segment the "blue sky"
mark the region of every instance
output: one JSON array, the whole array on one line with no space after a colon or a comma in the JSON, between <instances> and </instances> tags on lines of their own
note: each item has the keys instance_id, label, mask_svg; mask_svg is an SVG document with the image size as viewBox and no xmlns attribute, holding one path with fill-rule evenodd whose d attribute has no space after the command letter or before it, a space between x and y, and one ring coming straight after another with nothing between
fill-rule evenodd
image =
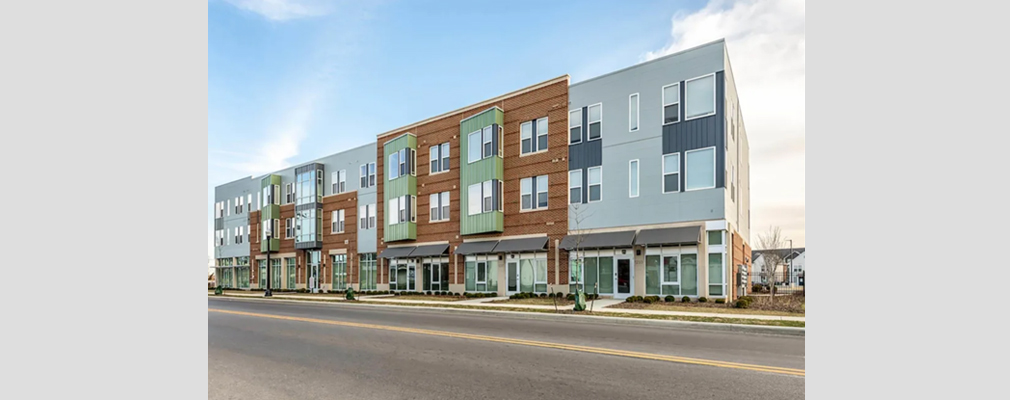
<instances>
[{"instance_id":1,"label":"blue sky","mask_svg":"<svg viewBox=\"0 0 1010 400\"><path fill-rule=\"evenodd\" d=\"M373 141L376 134L566 73L576 82L687 47L724 37L728 40L736 74L741 75L733 52L734 36L742 43L773 28L756 24L750 32L724 22L735 14L738 20L751 20L761 13L779 15L782 8L796 7L788 1L561 1L410 1L208 0L208 107L209 183L208 219L212 222L214 186L279 169ZM754 156L754 129L748 124ZM687 27L691 34L676 33ZM747 103L742 104L747 122Z\"/></svg>"}]
</instances>

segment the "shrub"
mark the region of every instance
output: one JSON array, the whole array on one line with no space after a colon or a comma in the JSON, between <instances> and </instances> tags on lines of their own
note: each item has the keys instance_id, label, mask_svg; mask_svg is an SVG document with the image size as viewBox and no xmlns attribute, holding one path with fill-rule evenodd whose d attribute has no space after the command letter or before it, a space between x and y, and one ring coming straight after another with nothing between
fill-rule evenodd
<instances>
[{"instance_id":1,"label":"shrub","mask_svg":"<svg viewBox=\"0 0 1010 400\"><path fill-rule=\"evenodd\" d=\"M644 298L643 302L647 304L651 304L654 302L652 296L649 296Z\"/></svg>"},{"instance_id":2,"label":"shrub","mask_svg":"<svg viewBox=\"0 0 1010 400\"><path fill-rule=\"evenodd\" d=\"M643 299L646 300L648 300L648 303L657 303L660 301L660 297L658 296L652 295L654 296L647 296Z\"/></svg>"},{"instance_id":3,"label":"shrub","mask_svg":"<svg viewBox=\"0 0 1010 400\"><path fill-rule=\"evenodd\" d=\"M723 298L717 298L716 300L715 298L715 303L718 304L725 304L726 300Z\"/></svg>"},{"instance_id":4,"label":"shrub","mask_svg":"<svg viewBox=\"0 0 1010 400\"><path fill-rule=\"evenodd\" d=\"M431 291L427 291L426 290L425 295L431 296L432 294L432 292Z\"/></svg>"},{"instance_id":5,"label":"shrub","mask_svg":"<svg viewBox=\"0 0 1010 400\"><path fill-rule=\"evenodd\" d=\"M574 301L575 299L575 294L573 293L569 293L566 295L566 299L570 301Z\"/></svg>"},{"instance_id":6,"label":"shrub","mask_svg":"<svg viewBox=\"0 0 1010 400\"><path fill-rule=\"evenodd\" d=\"M630 296L625 300L628 302L633 302L631 303L638 302L643 302L644 300L645 299L641 296Z\"/></svg>"},{"instance_id":7,"label":"shrub","mask_svg":"<svg viewBox=\"0 0 1010 400\"><path fill-rule=\"evenodd\" d=\"M757 293L764 291L764 285L763 285L759 283L755 283L752 288L752 292Z\"/></svg>"},{"instance_id":8,"label":"shrub","mask_svg":"<svg viewBox=\"0 0 1010 400\"><path fill-rule=\"evenodd\" d=\"M676 302L676 298L675 297L671 295L667 295L664 299L665 302Z\"/></svg>"},{"instance_id":9,"label":"shrub","mask_svg":"<svg viewBox=\"0 0 1010 400\"><path fill-rule=\"evenodd\" d=\"M542 293L537 297L543 298L547 298L547 294L546 293Z\"/></svg>"},{"instance_id":10,"label":"shrub","mask_svg":"<svg viewBox=\"0 0 1010 400\"><path fill-rule=\"evenodd\" d=\"M739 298L735 303L735 307L738 308L745 309L750 307L751 303L752 302L743 298Z\"/></svg>"},{"instance_id":11,"label":"shrub","mask_svg":"<svg viewBox=\"0 0 1010 400\"><path fill-rule=\"evenodd\" d=\"M690 303L691 301L691 299L687 296L683 296L681 301L685 303Z\"/></svg>"},{"instance_id":12,"label":"shrub","mask_svg":"<svg viewBox=\"0 0 1010 400\"><path fill-rule=\"evenodd\" d=\"M698 300L699 303L704 303L708 301L709 300L705 297L699 297Z\"/></svg>"}]
</instances>

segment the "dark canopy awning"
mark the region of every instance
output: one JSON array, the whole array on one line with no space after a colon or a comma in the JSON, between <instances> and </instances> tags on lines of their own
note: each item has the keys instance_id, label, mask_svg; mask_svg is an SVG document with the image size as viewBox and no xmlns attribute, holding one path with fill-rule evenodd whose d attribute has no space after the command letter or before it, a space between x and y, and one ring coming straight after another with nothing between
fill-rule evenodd
<instances>
[{"instance_id":1,"label":"dark canopy awning","mask_svg":"<svg viewBox=\"0 0 1010 400\"><path fill-rule=\"evenodd\" d=\"M561 242L560 247L565 250L573 250L577 246L582 249L604 248L631 247L634 242L636 231L621 231L619 232L591 233L582 235L580 244L579 242L579 235L567 235Z\"/></svg>"},{"instance_id":2,"label":"dark canopy awning","mask_svg":"<svg viewBox=\"0 0 1010 400\"><path fill-rule=\"evenodd\" d=\"M387 248L380 253L378 257L385 258L400 258L408 256L416 247L414 246L408 246L404 247L393 247Z\"/></svg>"},{"instance_id":3,"label":"dark canopy awning","mask_svg":"<svg viewBox=\"0 0 1010 400\"><path fill-rule=\"evenodd\" d=\"M435 244L433 245L425 245L416 247L410 254L411 257L429 257L445 255L448 253L449 244Z\"/></svg>"},{"instance_id":4,"label":"dark canopy awning","mask_svg":"<svg viewBox=\"0 0 1010 400\"><path fill-rule=\"evenodd\" d=\"M649 230L642 230L635 241L635 245L667 245L690 244L696 244L700 242L701 226L689 226L687 227L651 229Z\"/></svg>"},{"instance_id":5,"label":"dark canopy awning","mask_svg":"<svg viewBox=\"0 0 1010 400\"><path fill-rule=\"evenodd\" d=\"M460 255L480 254L491 253L499 241L495 240L490 241L470 242L465 242L459 245L455 250L455 254Z\"/></svg>"},{"instance_id":6,"label":"dark canopy awning","mask_svg":"<svg viewBox=\"0 0 1010 400\"><path fill-rule=\"evenodd\" d=\"M541 237L501 240L494 249L494 252L499 253L509 253L535 251L540 251L544 250L548 240L547 236Z\"/></svg>"}]
</instances>

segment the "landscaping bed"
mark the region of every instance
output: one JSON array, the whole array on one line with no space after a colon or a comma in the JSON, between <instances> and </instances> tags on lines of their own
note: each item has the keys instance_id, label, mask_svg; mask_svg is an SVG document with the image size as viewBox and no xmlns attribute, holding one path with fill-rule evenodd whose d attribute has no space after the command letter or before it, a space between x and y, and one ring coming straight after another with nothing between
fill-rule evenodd
<instances>
[{"instance_id":1,"label":"landscaping bed","mask_svg":"<svg viewBox=\"0 0 1010 400\"><path fill-rule=\"evenodd\" d=\"M607 308L695 312L713 312L733 314L770 315L781 316L805 316L805 296L798 294L794 295L776 295L773 302L772 297L756 296L743 309L732 303L721 304L709 299L702 301L696 298L684 303L683 297L670 299L674 296L669 296L661 298L657 296L647 296L643 298L629 298L629 301L613 305ZM651 304L647 299L651 298Z\"/></svg>"},{"instance_id":2,"label":"landscaping bed","mask_svg":"<svg viewBox=\"0 0 1010 400\"><path fill-rule=\"evenodd\" d=\"M561 298L555 298L547 297L543 298L539 297L531 297L533 298L515 299L496 300L489 303L527 304L528 305L540 305L553 306L557 303L557 306L566 306L574 304L574 300L569 300L563 297Z\"/></svg>"},{"instance_id":3,"label":"landscaping bed","mask_svg":"<svg viewBox=\"0 0 1010 400\"><path fill-rule=\"evenodd\" d=\"M466 300L467 298L463 296L447 295L399 295L401 296L388 297L385 299L390 300L410 300L433 301L453 302L456 301Z\"/></svg>"}]
</instances>

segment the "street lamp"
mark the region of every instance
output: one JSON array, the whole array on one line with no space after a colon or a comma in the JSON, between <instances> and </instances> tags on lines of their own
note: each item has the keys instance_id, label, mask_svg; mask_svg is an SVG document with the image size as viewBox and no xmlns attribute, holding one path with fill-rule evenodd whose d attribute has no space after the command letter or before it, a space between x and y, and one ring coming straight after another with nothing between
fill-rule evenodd
<instances>
[{"instance_id":1,"label":"street lamp","mask_svg":"<svg viewBox=\"0 0 1010 400\"><path fill-rule=\"evenodd\" d=\"M272 297L271 286L271 276L270 251L272 234L272 230L268 230L266 233L267 246L266 263L266 272L267 276L266 278L267 286L265 290L264 297Z\"/></svg>"}]
</instances>

